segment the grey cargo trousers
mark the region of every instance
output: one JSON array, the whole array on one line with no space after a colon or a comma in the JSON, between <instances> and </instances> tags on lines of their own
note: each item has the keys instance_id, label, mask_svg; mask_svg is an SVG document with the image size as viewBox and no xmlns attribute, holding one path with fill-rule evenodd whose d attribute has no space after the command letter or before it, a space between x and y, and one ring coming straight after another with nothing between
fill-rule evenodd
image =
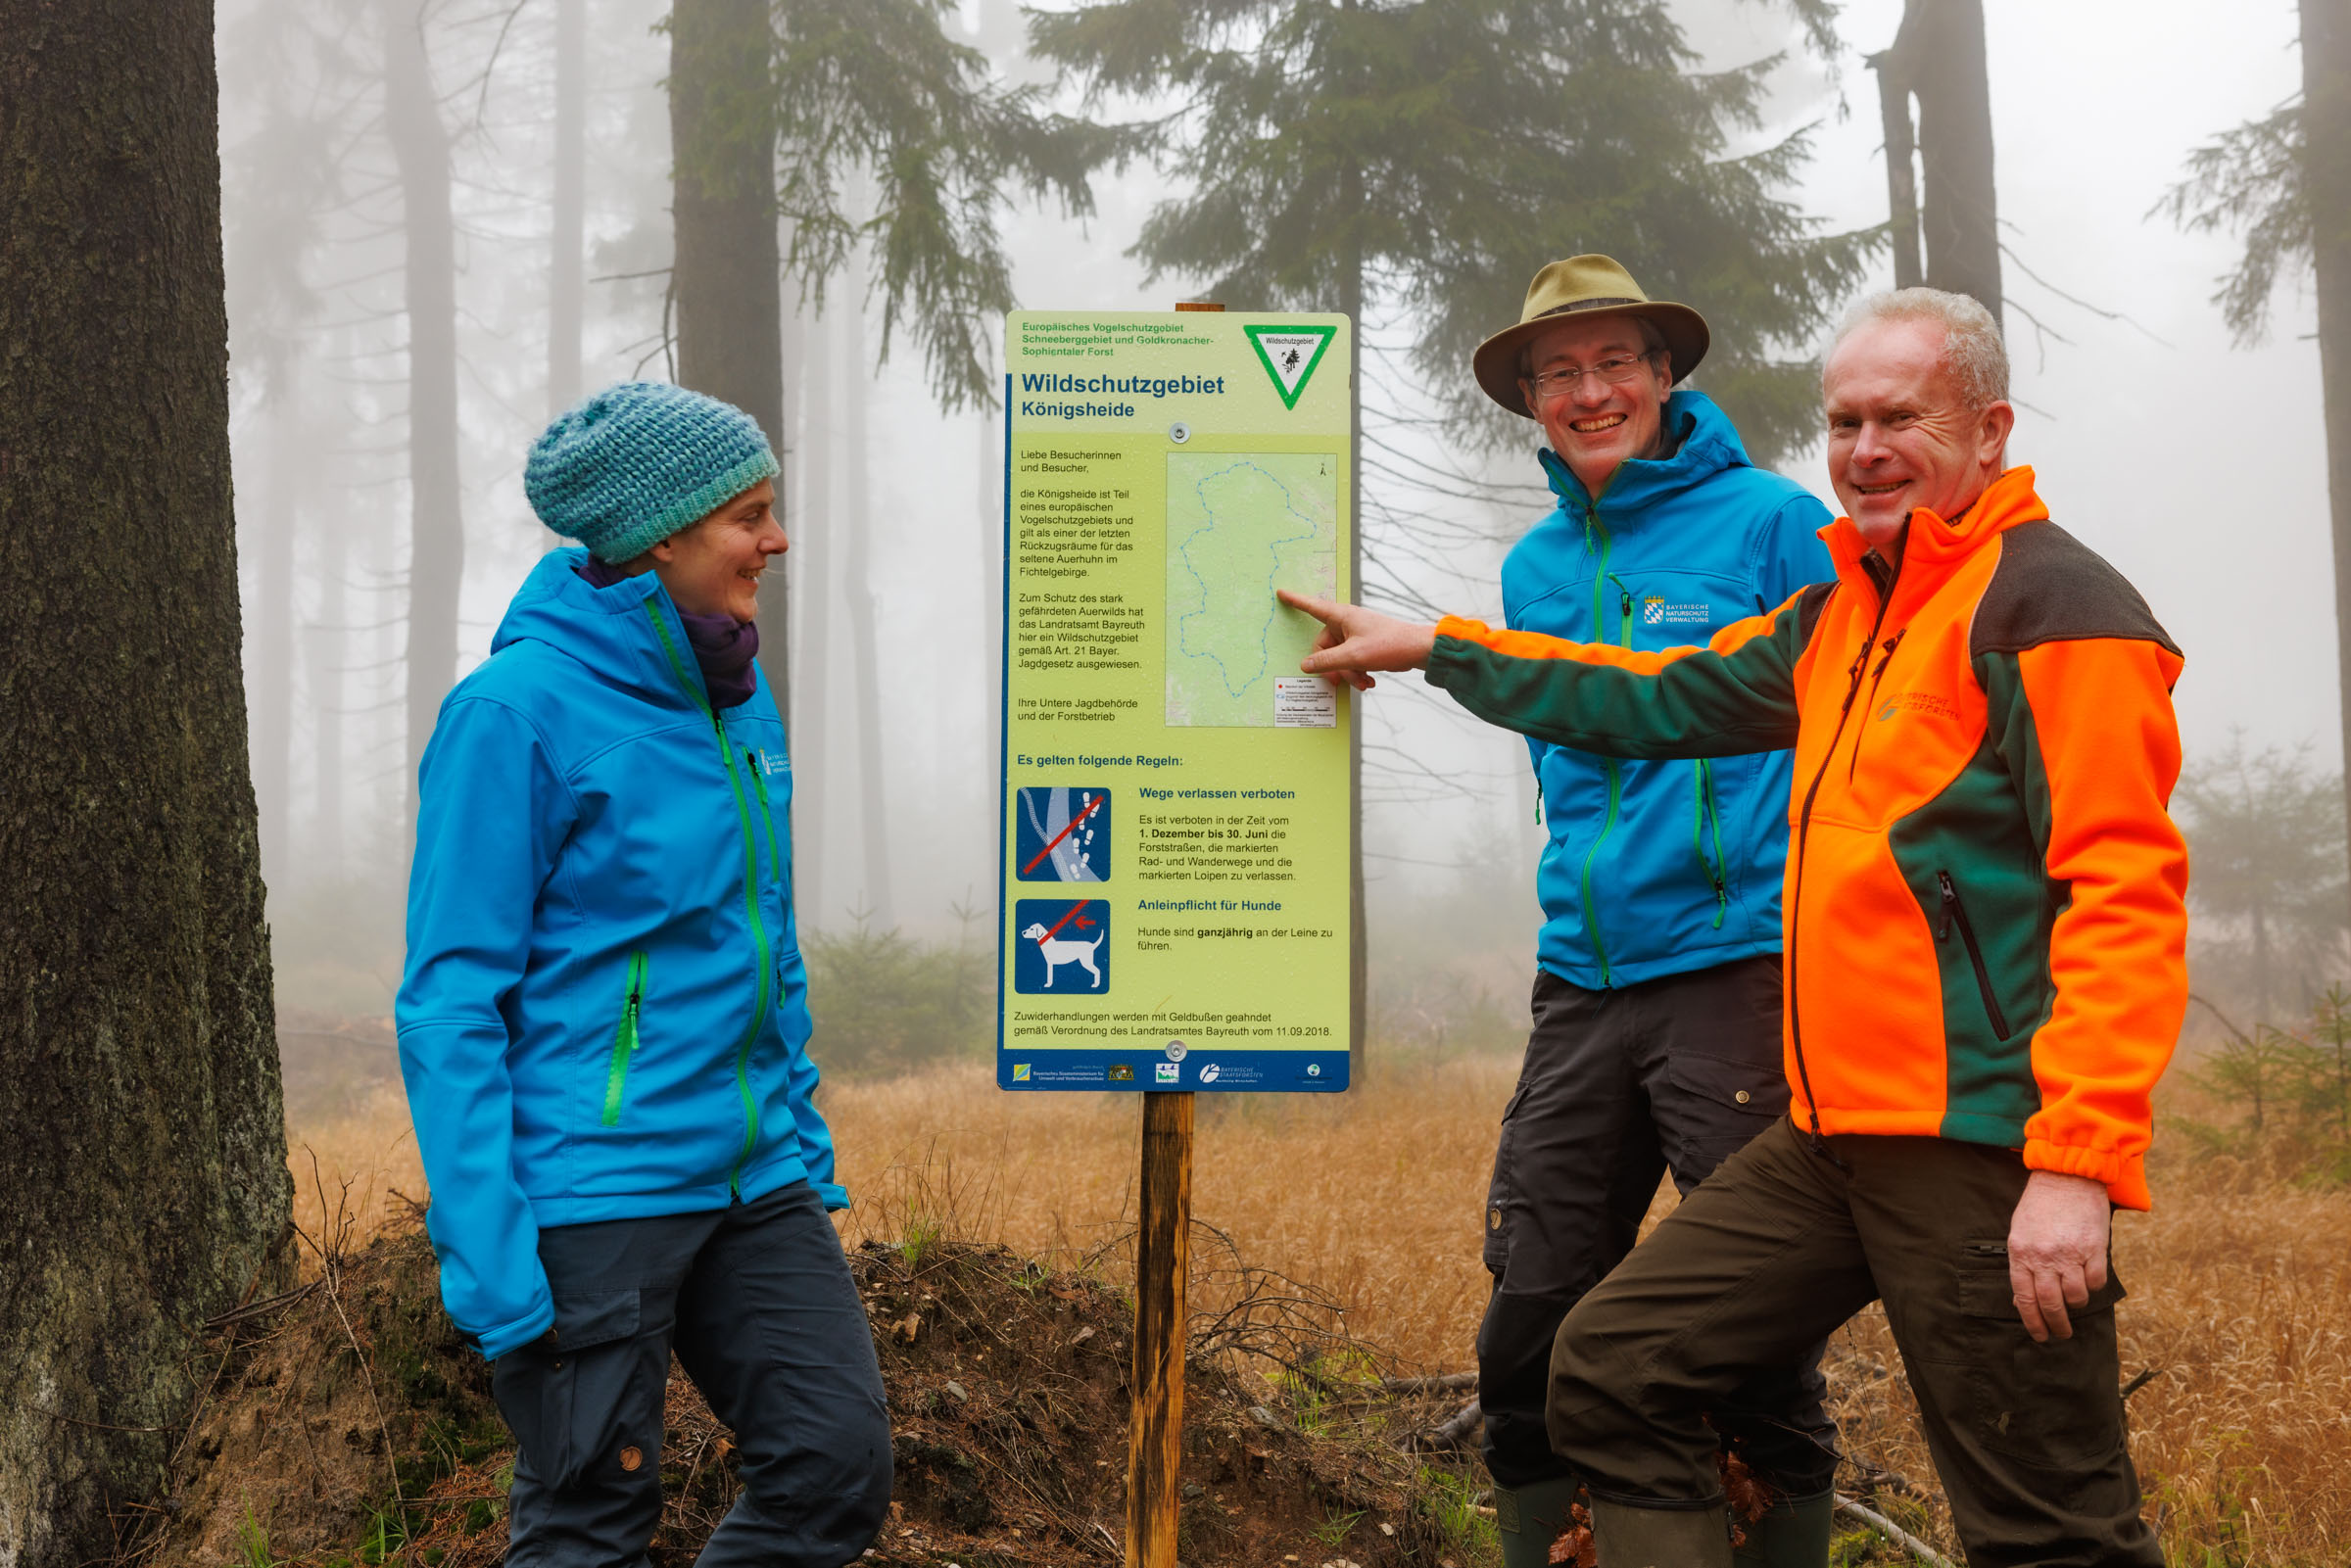
<instances>
[{"instance_id":1,"label":"grey cargo trousers","mask_svg":"<svg viewBox=\"0 0 2351 1568\"><path fill-rule=\"evenodd\" d=\"M1666 1170L1685 1196L1750 1140L1786 1115L1790 1095L1782 1067L1781 960L1765 955L1607 990L1588 990L1540 971L1533 992L1533 1024L1519 1081L1505 1113L1484 1217L1484 1260L1495 1281L1476 1344L1485 1461L1498 1486L1515 1490L1570 1474L1545 1433L1545 1400L1555 1335L1571 1308L1631 1252L1644 1216ZM1710 1406L1724 1443L1739 1449L1761 1478L1790 1497L1813 1497L1832 1486L1837 1456L1815 1344L1761 1369Z\"/></svg>"}]
</instances>

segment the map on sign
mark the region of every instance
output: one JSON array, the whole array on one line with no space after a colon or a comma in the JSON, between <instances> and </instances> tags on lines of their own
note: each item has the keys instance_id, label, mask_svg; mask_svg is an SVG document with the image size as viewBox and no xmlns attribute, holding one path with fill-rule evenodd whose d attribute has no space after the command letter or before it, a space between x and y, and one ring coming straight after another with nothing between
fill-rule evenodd
<instances>
[{"instance_id":1,"label":"map on sign","mask_svg":"<svg viewBox=\"0 0 2351 1568\"><path fill-rule=\"evenodd\" d=\"M1334 459L1326 454L1183 451L1169 453L1166 542L1166 724L1177 727L1270 727L1300 722L1277 697L1277 682L1295 676L1318 632L1311 618L1278 605L1272 592L1281 587L1327 597L1335 594L1338 476Z\"/></svg>"}]
</instances>

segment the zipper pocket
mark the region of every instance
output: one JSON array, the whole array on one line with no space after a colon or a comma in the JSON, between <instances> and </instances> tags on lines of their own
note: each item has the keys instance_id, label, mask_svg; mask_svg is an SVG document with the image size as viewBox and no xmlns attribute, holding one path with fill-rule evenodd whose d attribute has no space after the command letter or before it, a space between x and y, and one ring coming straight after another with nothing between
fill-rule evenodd
<instances>
[{"instance_id":1,"label":"zipper pocket","mask_svg":"<svg viewBox=\"0 0 2351 1568\"><path fill-rule=\"evenodd\" d=\"M613 1127L619 1124L625 1082L630 1063L640 1044L641 1013L648 964L648 954L641 949L630 954L627 987L615 1034L608 1071L601 1119L602 1126Z\"/></svg>"},{"instance_id":2,"label":"zipper pocket","mask_svg":"<svg viewBox=\"0 0 2351 1568\"><path fill-rule=\"evenodd\" d=\"M1942 916L1938 931L1938 941L1945 941L1955 922L1978 983L1982 1004L1998 1039L2005 1041L2011 1034L2010 1026L1996 997L1973 928L1950 874L1946 871L1937 871Z\"/></svg>"},{"instance_id":3,"label":"zipper pocket","mask_svg":"<svg viewBox=\"0 0 2351 1568\"><path fill-rule=\"evenodd\" d=\"M1727 913L1727 867L1723 855L1718 812L1714 798L1710 761L1700 758L1695 766L1696 807L1694 822L1694 848L1712 888L1717 906L1711 928L1720 930ZM1709 862L1705 845L1705 832L1710 826L1712 830L1713 857Z\"/></svg>"}]
</instances>

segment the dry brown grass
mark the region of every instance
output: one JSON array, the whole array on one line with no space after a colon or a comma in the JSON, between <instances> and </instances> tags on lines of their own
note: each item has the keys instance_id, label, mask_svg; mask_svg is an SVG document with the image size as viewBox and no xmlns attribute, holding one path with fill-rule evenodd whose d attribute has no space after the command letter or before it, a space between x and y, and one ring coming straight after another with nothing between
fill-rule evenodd
<instances>
[{"instance_id":1,"label":"dry brown grass","mask_svg":"<svg viewBox=\"0 0 2351 1568\"><path fill-rule=\"evenodd\" d=\"M2350 1559L2351 1448L2351 1193L2307 1188L2228 1161L2159 1160L2156 1212L2119 1221L2118 1265L2132 1295L2121 1310L2125 1373L2161 1369L2131 1401L2136 1457L2172 1562L2201 1568L2314 1568ZM1486 1293L1477 1230L1495 1127L1516 1066L1505 1059L1468 1059L1434 1068L1392 1066L1345 1097L1200 1097L1194 1212L1229 1234L1243 1259L1317 1285L1347 1305L1349 1329L1409 1363L1439 1370L1465 1368ZM841 1152L841 1176L860 1201L844 1223L851 1238L927 1232L992 1240L1066 1262L1115 1249L1131 1222L1140 1115L1133 1097L997 1093L983 1070L964 1066L902 1080L829 1088L824 1103ZM1873 1310L1837 1336L1831 1360L1849 1448L1919 1485L1932 1529L1954 1551L1883 1321ZM424 1193L396 1085L346 1119L294 1132L375 1216ZM311 1188L307 1159L297 1153L297 1178Z\"/></svg>"}]
</instances>

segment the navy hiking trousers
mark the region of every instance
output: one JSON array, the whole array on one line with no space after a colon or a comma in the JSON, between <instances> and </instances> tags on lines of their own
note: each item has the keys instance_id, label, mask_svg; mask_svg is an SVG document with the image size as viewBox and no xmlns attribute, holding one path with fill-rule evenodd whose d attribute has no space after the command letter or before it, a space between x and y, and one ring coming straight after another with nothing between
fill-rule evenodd
<instances>
[{"instance_id":1,"label":"navy hiking trousers","mask_svg":"<svg viewBox=\"0 0 2351 1568\"><path fill-rule=\"evenodd\" d=\"M867 1320L836 1233L815 1191L803 1181L725 1210L553 1227L541 1232L539 1251L553 1292L556 1325L551 1336L499 1358L493 1367L496 1398L517 1440L507 1568L642 1568L659 1514L664 1394L672 1352L738 1441L743 1491L697 1559L699 1568L838 1568L859 1556L882 1527L889 1501L892 1457L885 1399Z\"/></svg>"}]
</instances>

